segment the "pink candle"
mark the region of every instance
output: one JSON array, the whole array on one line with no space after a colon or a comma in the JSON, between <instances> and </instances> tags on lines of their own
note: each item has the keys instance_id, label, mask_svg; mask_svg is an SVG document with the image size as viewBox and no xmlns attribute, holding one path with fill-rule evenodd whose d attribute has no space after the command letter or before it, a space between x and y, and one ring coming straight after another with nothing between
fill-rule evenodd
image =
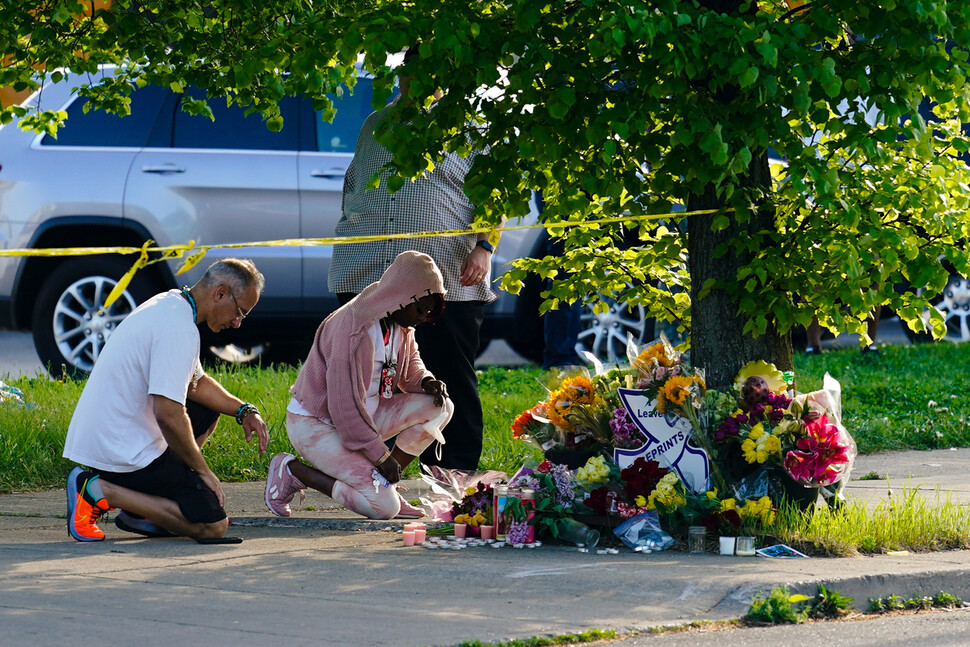
<instances>
[{"instance_id":1,"label":"pink candle","mask_svg":"<svg viewBox=\"0 0 970 647\"><path fill-rule=\"evenodd\" d=\"M494 526L490 525L482 525L480 528L481 535L481 539L485 540L493 538Z\"/></svg>"},{"instance_id":2,"label":"pink candle","mask_svg":"<svg viewBox=\"0 0 970 647\"><path fill-rule=\"evenodd\" d=\"M404 546L413 546L415 543L415 530L404 530L402 534L403 542Z\"/></svg>"},{"instance_id":3,"label":"pink candle","mask_svg":"<svg viewBox=\"0 0 970 647\"><path fill-rule=\"evenodd\" d=\"M423 543L426 539L426 528L423 523L419 525L421 526L414 529L414 541L417 545Z\"/></svg>"},{"instance_id":4,"label":"pink candle","mask_svg":"<svg viewBox=\"0 0 970 647\"><path fill-rule=\"evenodd\" d=\"M463 523L454 523L454 534L456 538L465 538L466 534L467 525Z\"/></svg>"}]
</instances>

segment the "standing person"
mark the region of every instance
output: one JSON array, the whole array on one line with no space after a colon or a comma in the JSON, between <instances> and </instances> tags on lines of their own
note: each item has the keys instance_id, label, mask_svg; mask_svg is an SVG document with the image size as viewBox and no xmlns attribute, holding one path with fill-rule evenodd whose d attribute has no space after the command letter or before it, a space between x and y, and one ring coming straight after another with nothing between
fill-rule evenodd
<instances>
[{"instance_id":1,"label":"standing person","mask_svg":"<svg viewBox=\"0 0 970 647\"><path fill-rule=\"evenodd\" d=\"M110 508L123 508L139 528L122 528L143 534L166 534L159 530L203 540L223 538L228 526L221 485L198 448L216 425L219 414L234 415L249 442L256 433L260 453L266 453L268 430L256 407L235 397L204 372L199 361L200 339L197 324L204 323L214 332L239 325L257 303L265 280L250 260L229 258L213 263L193 288L173 289L149 299L125 318L108 340L80 396L68 430L63 456L88 468L73 468L67 481L68 531L78 541L102 541L105 535L95 523ZM187 398L192 409L191 419L186 407Z\"/></svg>"},{"instance_id":2,"label":"standing person","mask_svg":"<svg viewBox=\"0 0 970 647\"><path fill-rule=\"evenodd\" d=\"M317 330L312 348L291 390L293 397L287 409L287 431L292 444L309 465L284 452L272 458L264 498L270 511L277 516L290 516L289 502L307 486L326 494L355 512L372 519L388 519L398 516L423 516L400 498L395 487L404 468L436 439L442 441L441 431L454 413L445 385L424 367L411 328L439 317L445 305L442 275L429 255L410 251L401 253L378 281L326 318ZM375 470L391 484L381 488ZM395 442L390 452L384 443L392 438Z\"/></svg>"},{"instance_id":3,"label":"standing person","mask_svg":"<svg viewBox=\"0 0 970 647\"><path fill-rule=\"evenodd\" d=\"M421 462L447 468L477 470L483 441L483 418L475 366L485 305L496 298L490 287L492 248L485 233L451 237L432 237L384 240L335 246L327 284L342 305L378 279L400 252L414 250L427 254L434 260L443 275L447 307L438 321L417 328L416 337L425 366L447 385L456 410L451 422L444 431L445 445L427 448L421 455ZM362 126L354 157L346 173L343 191L343 214L335 229L338 236L385 235L395 233L466 229L472 224L474 206L462 190L474 157L463 158L455 153L447 153L434 169L392 193L386 189L392 155L374 139L375 128L386 119L394 104L370 115ZM408 101L409 78L402 76L399 101ZM372 175L379 174L382 182L378 188L367 190ZM405 65L418 49L412 46L405 58Z\"/></svg>"},{"instance_id":4,"label":"standing person","mask_svg":"<svg viewBox=\"0 0 970 647\"><path fill-rule=\"evenodd\" d=\"M544 338L543 360L542 365L544 371L552 368L578 366L584 364L576 350L581 323L582 305L580 301L570 303L560 302L557 308L546 312L542 318ZM565 243L563 238L555 238L546 231L545 252L547 256L562 257L565 251ZM535 198L537 207L540 214L546 209L542 192L537 192ZM545 281L546 289L551 289L554 279L550 278Z\"/></svg>"},{"instance_id":5,"label":"standing person","mask_svg":"<svg viewBox=\"0 0 970 647\"><path fill-rule=\"evenodd\" d=\"M865 346L860 349L863 354L868 354L879 355L879 349L876 343L878 332L882 306L876 306L870 315L867 321L867 333L871 341L869 345ZM822 334L822 328L817 319L813 317L812 321L806 329L807 339L807 343L805 351L806 355L822 354L823 350L821 338Z\"/></svg>"}]
</instances>

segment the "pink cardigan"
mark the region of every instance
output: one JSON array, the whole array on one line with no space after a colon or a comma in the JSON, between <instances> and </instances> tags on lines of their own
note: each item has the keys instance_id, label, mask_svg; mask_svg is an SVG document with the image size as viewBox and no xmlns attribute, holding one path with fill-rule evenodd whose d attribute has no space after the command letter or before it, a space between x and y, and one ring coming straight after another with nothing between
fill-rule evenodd
<instances>
[{"instance_id":1,"label":"pink cardigan","mask_svg":"<svg viewBox=\"0 0 970 647\"><path fill-rule=\"evenodd\" d=\"M291 390L294 397L307 411L319 418L329 418L334 424L345 447L352 451L362 451L373 463L385 453L386 447L365 407L367 388L371 381L374 364L374 347L368 332L373 323L418 298L435 293L444 295L443 279L430 256L416 252L405 252L398 256L379 281L370 285L351 301L328 316L319 327L309 354ZM397 354L397 387L403 392L422 392L421 383L426 377L433 377L420 358L412 329L404 328Z\"/></svg>"}]
</instances>

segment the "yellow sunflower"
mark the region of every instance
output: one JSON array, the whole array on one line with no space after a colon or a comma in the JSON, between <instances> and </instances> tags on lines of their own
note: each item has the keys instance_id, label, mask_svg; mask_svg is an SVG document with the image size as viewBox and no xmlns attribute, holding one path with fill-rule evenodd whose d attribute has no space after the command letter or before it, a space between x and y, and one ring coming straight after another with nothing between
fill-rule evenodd
<instances>
[{"instance_id":1,"label":"yellow sunflower","mask_svg":"<svg viewBox=\"0 0 970 647\"><path fill-rule=\"evenodd\" d=\"M648 367L652 365L654 361L661 366L669 367L674 363L674 359L670 355L666 346L663 342L658 342L643 350L634 361L634 365L638 367Z\"/></svg>"},{"instance_id":2,"label":"yellow sunflower","mask_svg":"<svg viewBox=\"0 0 970 647\"><path fill-rule=\"evenodd\" d=\"M671 407L683 407L690 397L692 388L694 384L704 385L703 380L696 376L674 376L668 378L658 393L658 410L662 413L667 413Z\"/></svg>"}]
</instances>

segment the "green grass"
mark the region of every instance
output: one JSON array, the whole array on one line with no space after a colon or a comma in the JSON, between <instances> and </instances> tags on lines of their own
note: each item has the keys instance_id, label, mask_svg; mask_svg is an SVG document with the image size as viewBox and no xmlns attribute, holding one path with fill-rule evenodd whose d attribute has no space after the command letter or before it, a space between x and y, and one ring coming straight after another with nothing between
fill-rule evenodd
<instances>
[{"instance_id":1,"label":"green grass","mask_svg":"<svg viewBox=\"0 0 970 647\"><path fill-rule=\"evenodd\" d=\"M808 513L785 506L780 509L774 524L769 530L771 543L784 543L811 555L840 557L901 551L920 552L970 548L970 509L952 502L947 493L938 493L936 499L905 489L890 500L879 503L871 508L859 501L850 501L838 509L820 508Z\"/></svg>"},{"instance_id":2,"label":"green grass","mask_svg":"<svg viewBox=\"0 0 970 647\"><path fill-rule=\"evenodd\" d=\"M819 389L825 370L842 382L845 422L863 454L888 449L923 449L970 446L970 379L962 368L970 362L970 345L942 344L883 348L880 357L863 356L855 349L829 352L820 356L796 356L795 361L799 390ZM0 491L60 486L71 465L60 457L68 423L81 388L80 384L56 382L37 377L8 380L0 375L0 379L21 389L34 408L25 409L10 403L0 404ZM285 433L285 408L289 399L288 389L296 377L296 368L265 369L228 367L210 370L211 374L236 395L259 406L272 432L268 457L259 456L254 445L244 444L238 426L225 416L206 448L206 457L220 477L228 481L261 479L272 453L292 450ZM510 422L519 413L546 396L541 370L534 366L512 369L492 367L479 373L486 434L481 468L515 471L525 458L540 458L538 452L510 437ZM416 474L416 467L410 467L407 476Z\"/></svg>"},{"instance_id":3,"label":"green grass","mask_svg":"<svg viewBox=\"0 0 970 647\"><path fill-rule=\"evenodd\" d=\"M61 457L68 424L83 384L72 382L55 382L42 377L10 379L3 375L0 380L23 391L28 407L22 407L10 402L0 404L0 492L61 486L73 464ZM265 477L269 457L280 451L293 451L285 430L285 409L289 401L289 389L298 374L295 367L256 368L221 365L208 373L235 395L258 405L269 427L271 440L266 456L259 456L255 443L245 444L239 427L228 417L224 417L204 449L207 461L220 478L227 481L259 480ZM547 393L538 380L542 372L537 366L511 370L492 367L480 373L486 435L482 461L483 468L513 472L528 458L541 458L541 454L527 445L512 439L509 430L512 419L521 411L533 405ZM405 472L408 477L417 476L418 470L416 462Z\"/></svg>"},{"instance_id":4,"label":"green grass","mask_svg":"<svg viewBox=\"0 0 970 647\"><path fill-rule=\"evenodd\" d=\"M828 372L842 384L846 426L855 439L861 453L871 453L883 450L970 447L970 378L964 368L970 360L970 344L937 343L912 346L885 346L878 356L862 354L855 348L828 352L822 355L795 357L797 388L802 391L821 388L824 372Z\"/></svg>"}]
</instances>

